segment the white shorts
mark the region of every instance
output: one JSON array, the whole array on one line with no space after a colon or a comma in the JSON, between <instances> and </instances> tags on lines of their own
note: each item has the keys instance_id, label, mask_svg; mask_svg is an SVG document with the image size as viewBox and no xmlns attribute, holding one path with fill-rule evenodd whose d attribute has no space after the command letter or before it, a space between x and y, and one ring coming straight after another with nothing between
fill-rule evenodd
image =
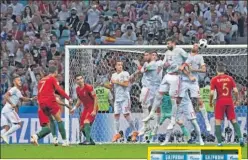
<instances>
[{"instance_id":1,"label":"white shorts","mask_svg":"<svg viewBox=\"0 0 248 160\"><path fill-rule=\"evenodd\" d=\"M196 115L191 101L190 99L187 99L184 97L181 102L181 103L177 109L176 116L176 120L179 121L179 120L181 121L185 120L183 118L185 117L185 115L188 120L196 119Z\"/></svg>"},{"instance_id":2,"label":"white shorts","mask_svg":"<svg viewBox=\"0 0 248 160\"><path fill-rule=\"evenodd\" d=\"M11 126L12 124L16 124L21 122L21 119L20 119L18 114L17 114L15 110L14 110L10 112L1 113L1 127L5 126L6 125Z\"/></svg>"},{"instance_id":3,"label":"white shorts","mask_svg":"<svg viewBox=\"0 0 248 160\"><path fill-rule=\"evenodd\" d=\"M159 91L158 89L159 92L164 92L162 93L168 92L171 97L178 97L179 81L179 76L177 75L166 74L163 78L163 79L159 87Z\"/></svg>"},{"instance_id":4,"label":"white shorts","mask_svg":"<svg viewBox=\"0 0 248 160\"><path fill-rule=\"evenodd\" d=\"M130 110L131 106L130 99L126 99L128 100L120 101L115 101L114 104L114 114L126 114L130 113Z\"/></svg>"},{"instance_id":5,"label":"white shorts","mask_svg":"<svg viewBox=\"0 0 248 160\"><path fill-rule=\"evenodd\" d=\"M179 96L180 97L185 97L187 91L189 90L190 92L190 96L194 98L199 98L200 96L200 90L198 82L184 81L180 81Z\"/></svg>"},{"instance_id":6,"label":"white shorts","mask_svg":"<svg viewBox=\"0 0 248 160\"><path fill-rule=\"evenodd\" d=\"M156 92L158 87L153 87L155 88L150 89L146 87L144 87L141 89L140 98L141 99L139 99L141 103L142 107L147 107L147 108L151 106L152 106L155 96Z\"/></svg>"}]
</instances>

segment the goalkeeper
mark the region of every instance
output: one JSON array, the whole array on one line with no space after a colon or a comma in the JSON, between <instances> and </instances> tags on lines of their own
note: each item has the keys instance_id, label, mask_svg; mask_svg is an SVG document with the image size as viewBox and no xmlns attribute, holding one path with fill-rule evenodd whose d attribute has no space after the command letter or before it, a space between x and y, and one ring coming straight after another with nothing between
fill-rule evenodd
<instances>
[{"instance_id":1,"label":"goalkeeper","mask_svg":"<svg viewBox=\"0 0 248 160\"><path fill-rule=\"evenodd\" d=\"M186 95L182 100L182 101L177 110L176 116L176 120L178 124L181 128L184 136L188 141L189 137L189 133L185 127L183 123L183 115L187 117L187 118L192 124L197 133L200 144L200 145L204 145L204 143L202 139L201 134L200 128L196 120L196 115L194 111L193 106L188 94L186 94ZM171 114L172 108L171 100L170 96L166 95L164 95L161 108L161 115L160 124L161 126L166 118L171 118ZM166 138L164 142L160 145L166 145L168 142L173 129L173 128L167 130Z\"/></svg>"}]
</instances>

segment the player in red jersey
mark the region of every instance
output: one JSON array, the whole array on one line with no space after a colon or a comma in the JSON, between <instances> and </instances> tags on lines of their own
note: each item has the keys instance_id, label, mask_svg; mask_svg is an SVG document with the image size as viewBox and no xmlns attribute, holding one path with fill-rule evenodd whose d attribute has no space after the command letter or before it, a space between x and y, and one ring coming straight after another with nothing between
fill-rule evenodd
<instances>
[{"instance_id":1,"label":"player in red jersey","mask_svg":"<svg viewBox=\"0 0 248 160\"><path fill-rule=\"evenodd\" d=\"M63 140L63 142L62 146L68 146L68 143L66 139L66 134L64 124L61 118L61 113L60 109L61 109L56 100L55 91L57 91L60 95L68 100L70 104L72 104L72 100L70 98L63 90L59 85L57 80L56 77L58 73L57 67L53 66L49 66L49 75L41 79L38 84L38 103L41 111L39 111L44 113L43 116L39 117L41 123L46 122L49 118L52 115L55 119L56 120L58 125L59 131ZM38 133L31 136L31 143L38 145L38 140L44 137L50 133L51 131L49 124L48 122L47 125L42 125L42 130Z\"/></svg>"},{"instance_id":2,"label":"player in red jersey","mask_svg":"<svg viewBox=\"0 0 248 160\"><path fill-rule=\"evenodd\" d=\"M226 114L228 120L230 120L236 133L239 138L240 142L240 144L243 148L244 142L241 133L240 127L238 123L237 122L235 112L235 106L239 106L239 101L238 90L236 86L235 82L232 77L225 74L225 65L223 64L218 64L217 69L217 76L213 77L211 80L210 107L213 107L213 100L215 89L217 93L217 96L215 110L215 133L217 138L218 144L218 146L222 146L221 125L222 121L224 118L224 114ZM232 91L234 92L235 100L233 103L232 95Z\"/></svg>"},{"instance_id":3,"label":"player in red jersey","mask_svg":"<svg viewBox=\"0 0 248 160\"><path fill-rule=\"evenodd\" d=\"M75 78L78 86L76 89L78 100L75 107L73 108L71 113L73 113L75 109L79 107L81 104L82 103L84 107L80 117L80 131L82 131L86 138L86 141L83 142L84 145L93 145L95 144L90 136L91 129L91 125L92 125L95 119L96 114L98 109L97 102L97 98L93 88L91 85L84 83L84 79L82 75L76 75Z\"/></svg>"}]
</instances>

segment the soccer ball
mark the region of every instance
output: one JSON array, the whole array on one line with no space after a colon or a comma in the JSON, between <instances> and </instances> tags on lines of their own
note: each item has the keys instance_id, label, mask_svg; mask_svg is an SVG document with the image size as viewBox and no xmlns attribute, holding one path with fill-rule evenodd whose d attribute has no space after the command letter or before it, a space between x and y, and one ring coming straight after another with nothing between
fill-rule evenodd
<instances>
[{"instance_id":1,"label":"soccer ball","mask_svg":"<svg viewBox=\"0 0 248 160\"><path fill-rule=\"evenodd\" d=\"M202 48L207 48L208 44L206 39L200 39L199 42L199 48L204 49Z\"/></svg>"}]
</instances>

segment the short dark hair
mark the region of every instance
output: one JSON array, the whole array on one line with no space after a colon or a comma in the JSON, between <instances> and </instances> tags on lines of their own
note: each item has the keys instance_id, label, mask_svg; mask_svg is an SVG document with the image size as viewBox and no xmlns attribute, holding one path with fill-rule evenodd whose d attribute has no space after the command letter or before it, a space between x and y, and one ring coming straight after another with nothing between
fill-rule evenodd
<instances>
[{"instance_id":1,"label":"short dark hair","mask_svg":"<svg viewBox=\"0 0 248 160\"><path fill-rule=\"evenodd\" d=\"M170 36L172 37L168 37L166 40L166 42L171 41L172 42L176 42L176 40L175 36Z\"/></svg>"},{"instance_id":2,"label":"short dark hair","mask_svg":"<svg viewBox=\"0 0 248 160\"><path fill-rule=\"evenodd\" d=\"M56 66L50 66L49 69L49 73L51 74L55 73L58 69Z\"/></svg>"},{"instance_id":3,"label":"short dark hair","mask_svg":"<svg viewBox=\"0 0 248 160\"><path fill-rule=\"evenodd\" d=\"M75 77L75 79L78 77L82 76L83 77L81 74L76 74Z\"/></svg>"},{"instance_id":4,"label":"short dark hair","mask_svg":"<svg viewBox=\"0 0 248 160\"><path fill-rule=\"evenodd\" d=\"M12 75L12 80L13 82L16 78L20 78L20 75L19 75L15 73Z\"/></svg>"},{"instance_id":5,"label":"short dark hair","mask_svg":"<svg viewBox=\"0 0 248 160\"><path fill-rule=\"evenodd\" d=\"M224 73L226 69L226 65L224 63L220 62L221 63L218 63L216 68L217 72L223 73L223 71Z\"/></svg>"},{"instance_id":6,"label":"short dark hair","mask_svg":"<svg viewBox=\"0 0 248 160\"><path fill-rule=\"evenodd\" d=\"M229 4L228 3L227 8L230 6L233 8L233 4Z\"/></svg>"},{"instance_id":7,"label":"short dark hair","mask_svg":"<svg viewBox=\"0 0 248 160\"><path fill-rule=\"evenodd\" d=\"M115 64L116 66L118 62L122 62L123 64L123 62L119 57L115 62Z\"/></svg>"}]
</instances>

